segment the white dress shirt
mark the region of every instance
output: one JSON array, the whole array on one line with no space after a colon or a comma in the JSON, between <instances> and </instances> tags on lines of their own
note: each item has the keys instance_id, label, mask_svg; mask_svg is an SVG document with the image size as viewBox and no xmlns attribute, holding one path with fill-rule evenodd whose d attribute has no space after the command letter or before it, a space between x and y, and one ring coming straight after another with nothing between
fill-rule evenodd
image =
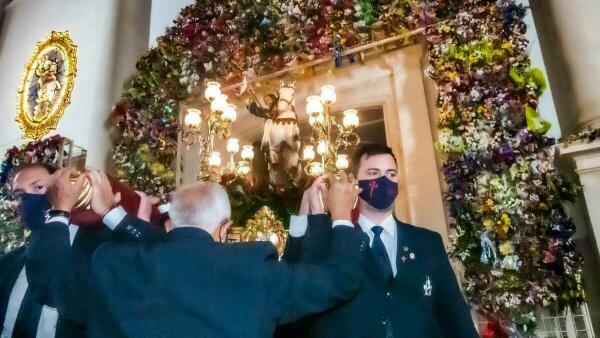
<instances>
[{"instance_id":1,"label":"white dress shirt","mask_svg":"<svg viewBox=\"0 0 600 338\"><path fill-rule=\"evenodd\" d=\"M380 236L388 254L394 276L396 275L397 271L396 261L398 237L397 230L397 224L392 214L391 214L380 224L375 224L362 214L359 215L358 223L361 228L368 236L370 240L370 245L372 246L374 234L371 230L374 226L380 225L383 229L383 230ZM306 215L299 215L301 216L292 215L290 221L289 235L293 237L301 237L305 234L308 224L308 220ZM335 220L332 225L335 226L344 225L349 226L353 226L352 222L345 220Z\"/></svg>"},{"instance_id":2,"label":"white dress shirt","mask_svg":"<svg viewBox=\"0 0 600 338\"><path fill-rule=\"evenodd\" d=\"M5 316L4 320L4 324L0 333L0 338L10 338L12 337L20 309L26 294L28 288L28 284L26 274L26 268L23 267L14 285L10 294ZM36 333L36 338L50 338L55 337L58 314L57 309L43 305L41 310Z\"/></svg>"}]
</instances>

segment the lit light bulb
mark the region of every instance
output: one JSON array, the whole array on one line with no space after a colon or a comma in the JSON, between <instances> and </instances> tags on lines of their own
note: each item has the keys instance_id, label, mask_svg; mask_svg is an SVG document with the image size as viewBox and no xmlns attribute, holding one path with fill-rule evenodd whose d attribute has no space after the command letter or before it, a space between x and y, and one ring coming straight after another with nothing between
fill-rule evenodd
<instances>
[{"instance_id":1,"label":"lit light bulb","mask_svg":"<svg viewBox=\"0 0 600 338\"><path fill-rule=\"evenodd\" d=\"M245 175L249 174L250 170L250 167L248 163L244 161L240 161L238 171L239 174Z\"/></svg>"},{"instance_id":2,"label":"lit light bulb","mask_svg":"<svg viewBox=\"0 0 600 338\"><path fill-rule=\"evenodd\" d=\"M319 162L311 162L308 167L308 174L312 176L319 176L323 175L324 171L323 165Z\"/></svg>"},{"instance_id":3,"label":"lit light bulb","mask_svg":"<svg viewBox=\"0 0 600 338\"><path fill-rule=\"evenodd\" d=\"M323 140L322 140L318 142L317 147L317 152L319 155L323 155L327 153L328 151L328 146L327 141Z\"/></svg>"},{"instance_id":4,"label":"lit light bulb","mask_svg":"<svg viewBox=\"0 0 600 338\"><path fill-rule=\"evenodd\" d=\"M211 110L214 112L222 112L226 109L228 104L227 99L228 99L227 95L223 94L219 94L221 95L216 96L211 103Z\"/></svg>"},{"instance_id":5,"label":"lit light bulb","mask_svg":"<svg viewBox=\"0 0 600 338\"><path fill-rule=\"evenodd\" d=\"M323 106L320 100L319 96L314 95L312 96L307 97L307 103L306 110L308 115L311 116L316 116L323 113Z\"/></svg>"},{"instance_id":6,"label":"lit light bulb","mask_svg":"<svg viewBox=\"0 0 600 338\"><path fill-rule=\"evenodd\" d=\"M279 237L274 233L270 233L269 237L269 241L275 246L277 247L279 243Z\"/></svg>"},{"instance_id":7,"label":"lit light bulb","mask_svg":"<svg viewBox=\"0 0 600 338\"><path fill-rule=\"evenodd\" d=\"M242 159L248 161L252 160L254 157L254 153L253 146L251 145L244 145L242 149L241 156Z\"/></svg>"},{"instance_id":8,"label":"lit light bulb","mask_svg":"<svg viewBox=\"0 0 600 338\"><path fill-rule=\"evenodd\" d=\"M303 149L303 160L307 161L311 161L315 158L316 154L315 156L314 146L310 145L306 145Z\"/></svg>"},{"instance_id":9,"label":"lit light bulb","mask_svg":"<svg viewBox=\"0 0 600 338\"><path fill-rule=\"evenodd\" d=\"M348 168L349 167L349 163L347 155L343 154L338 154L336 160L336 167L341 170L344 170Z\"/></svg>"},{"instance_id":10,"label":"lit light bulb","mask_svg":"<svg viewBox=\"0 0 600 338\"><path fill-rule=\"evenodd\" d=\"M222 117L224 121L232 122L236 120L237 116L236 109L237 107L233 104L227 104L225 109L223 111Z\"/></svg>"},{"instance_id":11,"label":"lit light bulb","mask_svg":"<svg viewBox=\"0 0 600 338\"><path fill-rule=\"evenodd\" d=\"M207 86L205 90L205 98L210 101L212 101L221 94L220 88L220 84L219 83L214 81L207 82Z\"/></svg>"},{"instance_id":12,"label":"lit light bulb","mask_svg":"<svg viewBox=\"0 0 600 338\"><path fill-rule=\"evenodd\" d=\"M193 128L197 128L200 126L201 122L201 112L199 109L191 108L187 110L187 113L184 119L184 124L188 127Z\"/></svg>"},{"instance_id":13,"label":"lit light bulb","mask_svg":"<svg viewBox=\"0 0 600 338\"><path fill-rule=\"evenodd\" d=\"M239 140L235 138L230 138L227 142L226 149L227 147L227 152L233 154L237 153L239 150L240 149Z\"/></svg>"},{"instance_id":14,"label":"lit light bulb","mask_svg":"<svg viewBox=\"0 0 600 338\"><path fill-rule=\"evenodd\" d=\"M209 166L214 167L219 167L221 164L221 155L219 152L215 151L211 153L211 154L208 161Z\"/></svg>"},{"instance_id":15,"label":"lit light bulb","mask_svg":"<svg viewBox=\"0 0 600 338\"><path fill-rule=\"evenodd\" d=\"M324 104L329 106L334 104L336 102L336 98L335 87L332 85L325 85L321 87L321 90L320 101Z\"/></svg>"},{"instance_id":16,"label":"lit light bulb","mask_svg":"<svg viewBox=\"0 0 600 338\"><path fill-rule=\"evenodd\" d=\"M316 123L323 125L325 121L325 117L323 114L319 114L314 116L309 116L309 123L311 126L315 124Z\"/></svg>"},{"instance_id":17,"label":"lit light bulb","mask_svg":"<svg viewBox=\"0 0 600 338\"><path fill-rule=\"evenodd\" d=\"M359 119L358 115L357 110L353 109L349 109L344 111L343 124L344 127L349 129L358 127L359 123Z\"/></svg>"}]
</instances>

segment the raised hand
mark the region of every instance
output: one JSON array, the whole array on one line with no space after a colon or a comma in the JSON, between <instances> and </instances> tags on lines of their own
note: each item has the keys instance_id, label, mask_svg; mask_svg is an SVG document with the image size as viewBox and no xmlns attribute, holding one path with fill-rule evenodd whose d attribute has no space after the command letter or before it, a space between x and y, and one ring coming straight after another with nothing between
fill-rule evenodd
<instances>
[{"instance_id":1,"label":"raised hand","mask_svg":"<svg viewBox=\"0 0 600 338\"><path fill-rule=\"evenodd\" d=\"M310 207L308 197L308 190L305 190L303 194L299 212L299 215L302 216L308 215L310 212Z\"/></svg>"},{"instance_id":2,"label":"raised hand","mask_svg":"<svg viewBox=\"0 0 600 338\"><path fill-rule=\"evenodd\" d=\"M330 212L332 220L344 220L351 221L352 210L354 206L359 193L359 190L352 174L348 175L343 171L341 171L337 174L329 174L328 178L330 185L324 199L325 206Z\"/></svg>"},{"instance_id":3,"label":"raised hand","mask_svg":"<svg viewBox=\"0 0 600 338\"><path fill-rule=\"evenodd\" d=\"M112 207L118 204L121 200L121 196L120 192L114 193L107 176L104 172L95 169L87 168L87 173L92 185L92 190L91 207L94 212L100 216L103 217L110 211Z\"/></svg>"},{"instance_id":4,"label":"raised hand","mask_svg":"<svg viewBox=\"0 0 600 338\"><path fill-rule=\"evenodd\" d=\"M310 214L314 215L317 214L322 214L326 213L325 206L323 200L323 196L325 196L327 192L327 185L325 181L326 176L320 176L315 179L311 186L307 191L308 202L310 210Z\"/></svg>"},{"instance_id":5,"label":"raised hand","mask_svg":"<svg viewBox=\"0 0 600 338\"><path fill-rule=\"evenodd\" d=\"M155 197L148 196L144 192L138 191L134 192L140 197L140 201L137 214L137 217L147 222L150 222L152 211L153 206L158 203L159 199Z\"/></svg>"},{"instance_id":6,"label":"raised hand","mask_svg":"<svg viewBox=\"0 0 600 338\"><path fill-rule=\"evenodd\" d=\"M54 210L62 210L70 213L75 205L76 205L84 184L85 175L80 175L75 179L71 178L77 173L75 169L71 167L68 168L64 168L57 171L53 174L53 183L48 187L47 194Z\"/></svg>"}]
</instances>

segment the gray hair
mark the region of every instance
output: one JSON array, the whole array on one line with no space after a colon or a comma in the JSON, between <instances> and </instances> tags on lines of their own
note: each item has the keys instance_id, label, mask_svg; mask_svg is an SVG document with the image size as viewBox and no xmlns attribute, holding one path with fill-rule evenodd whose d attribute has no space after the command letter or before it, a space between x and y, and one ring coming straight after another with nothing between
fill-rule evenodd
<instances>
[{"instance_id":1,"label":"gray hair","mask_svg":"<svg viewBox=\"0 0 600 338\"><path fill-rule=\"evenodd\" d=\"M201 228L211 233L218 227L220 223L231 217L231 209L229 199L227 193L223 187L217 183L207 182L197 182L181 189L174 193L169 211L169 216L172 222L173 228L182 227L194 227Z\"/></svg>"}]
</instances>

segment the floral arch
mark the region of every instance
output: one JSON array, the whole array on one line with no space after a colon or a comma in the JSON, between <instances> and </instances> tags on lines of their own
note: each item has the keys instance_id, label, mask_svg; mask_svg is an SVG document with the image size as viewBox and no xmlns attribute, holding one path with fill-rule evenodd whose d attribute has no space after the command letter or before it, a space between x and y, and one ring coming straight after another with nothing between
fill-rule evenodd
<instances>
[{"instance_id":1,"label":"floral arch","mask_svg":"<svg viewBox=\"0 0 600 338\"><path fill-rule=\"evenodd\" d=\"M197 94L205 80L217 80L225 84L239 83L253 74L262 75L328 55L339 60L344 49L371 42L376 34L390 36L424 27L423 41L429 52L428 74L435 82L438 92L437 106L439 113L439 152L443 159L443 171L448 188L446 198L452 225L457 231L451 254L465 266L464 289L471 304L481 313L509 322L528 333L535 325L533 314L535 308L572 305L583 301L582 259L574 250L572 239L575 227L563 208L564 203L574 198L578 188L554 170L551 148L553 141L543 136L550 126L537 113L538 98L546 86L543 75L531 67L526 48L524 16L527 10L513 0L264 0L220 1L199 0L182 10L174 24L137 63L138 71L112 112L118 133L113 150L116 175L139 189L159 194L175 187L174 170L177 144L179 103Z\"/></svg>"}]
</instances>

